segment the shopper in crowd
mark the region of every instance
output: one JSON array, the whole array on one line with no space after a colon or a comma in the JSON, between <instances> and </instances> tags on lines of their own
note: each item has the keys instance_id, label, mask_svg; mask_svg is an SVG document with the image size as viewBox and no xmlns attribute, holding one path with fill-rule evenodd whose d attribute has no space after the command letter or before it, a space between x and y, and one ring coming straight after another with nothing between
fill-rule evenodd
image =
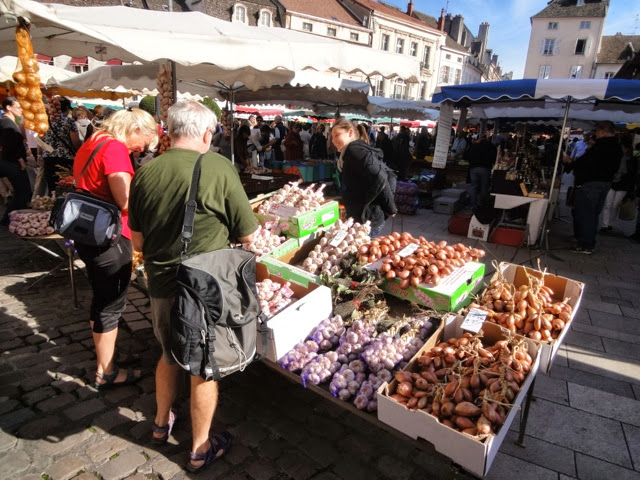
<instances>
[{"instance_id":1,"label":"shopper in crowd","mask_svg":"<svg viewBox=\"0 0 640 480\"><path fill-rule=\"evenodd\" d=\"M631 139L627 138L621 145L622 151L622 155L619 167L613 178L610 189L606 197L604 206L602 211L600 232L605 233L610 232L613 228L611 225L611 220L616 217L618 209L625 198L634 194L637 165L634 160Z\"/></svg>"},{"instance_id":2,"label":"shopper in crowd","mask_svg":"<svg viewBox=\"0 0 640 480\"><path fill-rule=\"evenodd\" d=\"M431 143L431 137L426 126L423 126L420 131L416 138L415 145L415 156L417 160L422 160L429 154L429 150Z\"/></svg>"},{"instance_id":3,"label":"shopper in crowd","mask_svg":"<svg viewBox=\"0 0 640 480\"><path fill-rule=\"evenodd\" d=\"M240 125L234 138L234 159L235 165L239 172L242 172L247 167L251 165L251 155L248 143L250 135L250 128L246 125Z\"/></svg>"},{"instance_id":4,"label":"shopper in crowd","mask_svg":"<svg viewBox=\"0 0 640 480\"><path fill-rule=\"evenodd\" d=\"M384 126L381 126L377 135L375 146L383 152L383 159L385 163L390 167L393 163L393 148L391 140L387 134Z\"/></svg>"},{"instance_id":5,"label":"shopper in crowd","mask_svg":"<svg viewBox=\"0 0 640 480\"><path fill-rule=\"evenodd\" d=\"M310 157L313 159L328 159L327 150L327 138L325 135L325 125L321 122L317 127L316 132L312 136L310 140Z\"/></svg>"},{"instance_id":6,"label":"shopper in crowd","mask_svg":"<svg viewBox=\"0 0 640 480\"><path fill-rule=\"evenodd\" d=\"M4 215L0 221L3 226L9 223L8 215L11 211L26 208L32 194L30 182L26 169L27 150L25 146L25 140L17 123L17 118L22 117L22 109L16 97L8 96L2 102L3 115L0 119L0 178L6 177L12 185L13 193L6 206Z\"/></svg>"},{"instance_id":7,"label":"shopper in crowd","mask_svg":"<svg viewBox=\"0 0 640 480\"><path fill-rule=\"evenodd\" d=\"M497 154L497 148L488 139L486 134L482 134L463 154L464 159L469 162L469 171L472 187L470 194L471 198L471 205L472 209L485 204L490 191L491 175L491 171L496 160Z\"/></svg>"},{"instance_id":8,"label":"shopper in crowd","mask_svg":"<svg viewBox=\"0 0 640 480\"><path fill-rule=\"evenodd\" d=\"M392 168L397 169L399 179L406 181L413 158L410 151L410 140L409 129L402 125L398 134L392 139L393 157Z\"/></svg>"},{"instance_id":9,"label":"shopper in crowd","mask_svg":"<svg viewBox=\"0 0 640 480\"><path fill-rule=\"evenodd\" d=\"M262 123L260 129L260 136L258 140L261 148L259 152L259 167L262 167L270 163L272 156L272 151L273 145L277 142L268 124Z\"/></svg>"},{"instance_id":10,"label":"shopper in crowd","mask_svg":"<svg viewBox=\"0 0 640 480\"><path fill-rule=\"evenodd\" d=\"M311 125L308 123L304 123L299 133L303 143L303 158L310 158L310 144L311 134L309 130Z\"/></svg>"},{"instance_id":11,"label":"shopper in crowd","mask_svg":"<svg viewBox=\"0 0 640 480\"><path fill-rule=\"evenodd\" d=\"M285 147L284 156L286 161L298 161L303 160L303 141L300 135L301 125L294 122L290 127L289 131L282 143Z\"/></svg>"},{"instance_id":12,"label":"shopper in crowd","mask_svg":"<svg viewBox=\"0 0 640 480\"><path fill-rule=\"evenodd\" d=\"M568 156L564 154L563 161L571 166L575 176L574 213L575 217L574 221L577 246L570 251L590 255L595 248L599 217L602 210L613 179L620 166L622 150L615 136L614 124L608 120L595 124L595 144L586 151L581 157L574 161Z\"/></svg>"},{"instance_id":13,"label":"shopper in crowd","mask_svg":"<svg viewBox=\"0 0 640 480\"><path fill-rule=\"evenodd\" d=\"M216 123L216 117L209 109L195 101L186 101L175 104L168 111L168 132L172 141L172 148L140 169L133 181L131 194L129 223L131 227L134 247L143 252L148 278L154 332L164 351L156 368L156 391L157 411L155 416L152 437L153 443L166 444L176 418L172 408L178 392L180 366L175 363L170 352L170 314L177 288L175 277L182 255L181 234L185 207L195 164L200 154L205 154L201 162L201 175L196 198L198 206L195 214L194 229L189 248L189 255L195 255L228 247L231 240L246 243L252 242L257 225L247 197L236 172L227 160L219 155L207 152ZM226 432L209 437L218 397L218 384L198 376L190 376L192 443L187 469L193 472L201 471L227 452L231 444L231 435Z\"/></svg>"},{"instance_id":14,"label":"shopper in crowd","mask_svg":"<svg viewBox=\"0 0 640 480\"><path fill-rule=\"evenodd\" d=\"M636 198L640 198L640 143L636 144L634 149L632 161L636 172L634 193ZM627 238L633 241L640 242L640 202L637 202L637 206L636 223L635 232Z\"/></svg>"},{"instance_id":15,"label":"shopper in crowd","mask_svg":"<svg viewBox=\"0 0 640 480\"><path fill-rule=\"evenodd\" d=\"M216 133L213 137L213 139L210 150L215 153L219 153L227 159L231 160L231 143L230 130L228 126L224 126L222 132Z\"/></svg>"},{"instance_id":16,"label":"shopper in crowd","mask_svg":"<svg viewBox=\"0 0 640 480\"><path fill-rule=\"evenodd\" d=\"M43 137L43 141L54 149L50 152L45 150L43 154L45 176L50 193L55 191L56 183L60 178L57 172L61 167L71 170L73 166L75 154L81 143L78 133L78 129L74 120L69 115L71 108L71 103L69 99L65 97L59 97L61 114L50 115L49 123L50 127Z\"/></svg>"},{"instance_id":17,"label":"shopper in crowd","mask_svg":"<svg viewBox=\"0 0 640 480\"><path fill-rule=\"evenodd\" d=\"M457 133L451 149L451 153L454 159L457 160L462 159L468 145L465 131L461 130L457 132Z\"/></svg>"},{"instance_id":18,"label":"shopper in crowd","mask_svg":"<svg viewBox=\"0 0 640 480\"><path fill-rule=\"evenodd\" d=\"M90 121L87 114L87 110L83 107L75 107L72 112L72 117L76 124L77 129L80 142L84 142L86 138L87 130L88 127L91 122Z\"/></svg>"},{"instance_id":19,"label":"shopper in crowd","mask_svg":"<svg viewBox=\"0 0 640 480\"><path fill-rule=\"evenodd\" d=\"M274 144L273 149L275 160L280 162L284 161L284 153L281 148L282 142L285 138L287 134L287 130L284 124L280 115L277 115L274 119L275 124L273 128L273 132L276 139L276 143Z\"/></svg>"},{"instance_id":20,"label":"shopper in crowd","mask_svg":"<svg viewBox=\"0 0 640 480\"><path fill-rule=\"evenodd\" d=\"M131 234L127 224L128 214L129 186L134 173L129 154L134 151L142 151L148 146L154 147L158 140L156 124L152 116L143 110L135 109L131 111L120 111L104 122L100 127L80 148L74 160L73 171L78 188L88 192L94 196L118 206L122 213L123 229L121 235L114 244L108 247L97 247L76 243L75 247L79 256L84 262L93 294L89 316L97 358L96 376L94 386L99 389L129 384L140 379L140 371L120 370L115 353L119 319L126 306L126 294L131 275L132 260ZM80 175L92 153L104 141L105 141L82 176Z\"/></svg>"},{"instance_id":21,"label":"shopper in crowd","mask_svg":"<svg viewBox=\"0 0 640 480\"><path fill-rule=\"evenodd\" d=\"M342 199L348 216L361 223L371 222L371 237L378 237L387 218L395 215L397 211L387 168L382 160L382 152L361 140L356 126L351 122L345 119L339 119L332 129L332 139L336 147L343 155L342 181L344 190Z\"/></svg>"}]
</instances>

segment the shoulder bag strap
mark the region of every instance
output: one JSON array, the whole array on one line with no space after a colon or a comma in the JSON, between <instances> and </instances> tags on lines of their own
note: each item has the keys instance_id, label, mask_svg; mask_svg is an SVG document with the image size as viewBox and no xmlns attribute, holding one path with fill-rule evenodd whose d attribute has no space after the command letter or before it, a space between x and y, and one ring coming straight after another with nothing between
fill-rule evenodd
<instances>
[{"instance_id":1,"label":"shoulder bag strap","mask_svg":"<svg viewBox=\"0 0 640 480\"><path fill-rule=\"evenodd\" d=\"M90 155L85 165L81 171L77 180L76 181L76 183L78 179L82 178L87 169L94 159L98 152L101 148L108 140L109 139L104 139L103 141L96 146Z\"/></svg>"},{"instance_id":2,"label":"shoulder bag strap","mask_svg":"<svg viewBox=\"0 0 640 480\"><path fill-rule=\"evenodd\" d=\"M195 214L197 205L196 199L198 186L201 170L201 161L204 154L200 154L195 164L192 176L188 199L185 205L185 211L182 232L182 238L183 248L182 255L186 255L187 249L193 235Z\"/></svg>"}]
</instances>

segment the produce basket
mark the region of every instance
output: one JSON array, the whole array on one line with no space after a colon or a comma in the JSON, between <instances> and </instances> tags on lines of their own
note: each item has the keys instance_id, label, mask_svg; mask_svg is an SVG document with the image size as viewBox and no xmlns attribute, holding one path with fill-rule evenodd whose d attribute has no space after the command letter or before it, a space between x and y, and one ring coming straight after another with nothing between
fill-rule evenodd
<instances>
[{"instance_id":1,"label":"produce basket","mask_svg":"<svg viewBox=\"0 0 640 480\"><path fill-rule=\"evenodd\" d=\"M262 174L240 174L240 178L244 189L247 194L255 194L271 192L280 188L290 182L295 182L299 180L297 175L282 173L275 173Z\"/></svg>"}]
</instances>

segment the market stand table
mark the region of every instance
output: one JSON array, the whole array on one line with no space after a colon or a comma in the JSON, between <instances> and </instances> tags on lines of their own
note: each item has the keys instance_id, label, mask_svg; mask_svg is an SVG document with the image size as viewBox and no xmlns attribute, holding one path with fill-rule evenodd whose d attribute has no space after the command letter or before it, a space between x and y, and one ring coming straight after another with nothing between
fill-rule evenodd
<instances>
[{"instance_id":1,"label":"market stand table","mask_svg":"<svg viewBox=\"0 0 640 480\"><path fill-rule=\"evenodd\" d=\"M53 272L65 266L69 268L69 274L70 282L74 305L74 309L78 309L78 303L77 290L74 277L74 257L75 253L74 244L72 240L66 240L61 236L57 234L49 234L51 235L33 236L26 237L20 236L19 238L40 250L51 256L62 260L59 264L49 271L42 277L33 282L33 283L26 288L30 289ZM65 252L67 258L65 258L38 242L53 242ZM64 241L64 248L60 245L59 241Z\"/></svg>"},{"instance_id":2,"label":"market stand table","mask_svg":"<svg viewBox=\"0 0 640 480\"><path fill-rule=\"evenodd\" d=\"M547 209L548 199L542 198L519 196L491 193L495 198L495 208L503 210L504 217L504 210L509 210L523 205L528 204L529 208L526 222L528 226L528 244L533 245L537 242Z\"/></svg>"}]
</instances>

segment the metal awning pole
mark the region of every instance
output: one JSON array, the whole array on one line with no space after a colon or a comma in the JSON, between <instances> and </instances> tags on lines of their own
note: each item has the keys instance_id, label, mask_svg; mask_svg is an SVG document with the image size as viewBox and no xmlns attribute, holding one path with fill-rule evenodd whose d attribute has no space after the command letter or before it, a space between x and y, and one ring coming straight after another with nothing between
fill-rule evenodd
<instances>
[{"instance_id":1,"label":"metal awning pole","mask_svg":"<svg viewBox=\"0 0 640 480\"><path fill-rule=\"evenodd\" d=\"M233 166L235 163L234 140L235 134L234 121L234 117L233 113L235 102L235 97L233 87L230 92L231 102L230 112L231 114L231 122L230 126L231 132L231 160Z\"/></svg>"},{"instance_id":2,"label":"metal awning pole","mask_svg":"<svg viewBox=\"0 0 640 480\"><path fill-rule=\"evenodd\" d=\"M552 177L551 184L549 191L549 201L551 204L553 190L559 162L560 157L562 153L562 136L564 132L567 122L571 101L571 95L567 99L562 125L561 132L561 137L558 145L553 173ZM553 210L553 206L551 206L551 211Z\"/></svg>"}]
</instances>

